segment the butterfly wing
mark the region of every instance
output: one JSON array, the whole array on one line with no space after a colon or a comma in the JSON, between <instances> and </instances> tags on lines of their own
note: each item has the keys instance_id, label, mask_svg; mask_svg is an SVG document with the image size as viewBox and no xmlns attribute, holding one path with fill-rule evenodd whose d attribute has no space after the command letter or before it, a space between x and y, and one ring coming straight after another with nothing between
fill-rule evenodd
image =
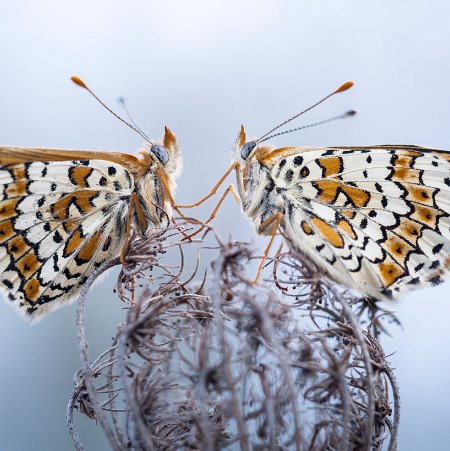
<instances>
[{"instance_id":1,"label":"butterfly wing","mask_svg":"<svg viewBox=\"0 0 450 451\"><path fill-rule=\"evenodd\" d=\"M411 146L373 146L346 148L292 148L267 156L265 162L281 194L285 208L283 232L288 244L293 248L308 255L333 279L373 297L384 299L395 297L415 288L438 284L448 276L450 264L450 152Z\"/></svg>"},{"instance_id":2,"label":"butterfly wing","mask_svg":"<svg viewBox=\"0 0 450 451\"><path fill-rule=\"evenodd\" d=\"M35 320L73 299L91 272L102 263L118 255L125 239L129 200L134 188L134 180L131 170L111 159L83 159L67 160L67 158L87 158L90 153L70 151L64 155L40 154L41 149L33 149L27 154L21 150L14 154L10 148L0 148L0 288L15 307L30 320Z\"/></svg>"},{"instance_id":3,"label":"butterfly wing","mask_svg":"<svg viewBox=\"0 0 450 451\"><path fill-rule=\"evenodd\" d=\"M6 164L26 162L42 162L59 161L82 160L89 160L93 159L107 161L118 164L126 168L129 172L138 174L147 169L147 165L136 157L132 155L118 152L94 151L58 149L38 148L28 148L0 146L0 164Z\"/></svg>"}]
</instances>

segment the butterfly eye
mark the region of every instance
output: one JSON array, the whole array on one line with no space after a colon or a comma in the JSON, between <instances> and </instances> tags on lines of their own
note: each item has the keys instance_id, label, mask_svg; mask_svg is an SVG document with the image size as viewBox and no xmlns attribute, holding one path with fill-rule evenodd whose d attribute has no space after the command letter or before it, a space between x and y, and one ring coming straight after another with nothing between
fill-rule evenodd
<instances>
[{"instance_id":1,"label":"butterfly eye","mask_svg":"<svg viewBox=\"0 0 450 451\"><path fill-rule=\"evenodd\" d=\"M244 145L241 149L241 157L245 160L247 159L249 155L255 147L256 146L256 142L252 141L253 142L248 142L244 144Z\"/></svg>"},{"instance_id":2,"label":"butterfly eye","mask_svg":"<svg viewBox=\"0 0 450 451\"><path fill-rule=\"evenodd\" d=\"M157 157L160 162L164 165L168 162L169 158L169 155L167 150L164 146L156 144L153 144L151 148L151 153Z\"/></svg>"}]
</instances>

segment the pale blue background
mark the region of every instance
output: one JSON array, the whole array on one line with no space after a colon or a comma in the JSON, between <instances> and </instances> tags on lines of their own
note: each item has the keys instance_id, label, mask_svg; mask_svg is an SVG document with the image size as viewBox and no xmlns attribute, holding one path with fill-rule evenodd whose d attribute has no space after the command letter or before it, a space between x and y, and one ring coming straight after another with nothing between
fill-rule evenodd
<instances>
[{"instance_id":1,"label":"pale blue background","mask_svg":"<svg viewBox=\"0 0 450 451\"><path fill-rule=\"evenodd\" d=\"M69 75L78 74L110 105L121 95L128 97L132 111L150 136L159 137L167 123L182 142L186 164L176 197L181 202L190 201L208 190L229 164L230 149L241 122L247 125L250 137L256 137L301 108L306 107L348 79L355 80L355 87L309 115L305 122L328 117L354 107L360 111L359 117L277 139L276 145L349 145L411 143L450 149L450 9L446 1L379 0L375 2L347 1L197 1L59 1L2 1L0 5L0 143L8 145L135 151L142 139L111 117L81 90L69 82ZM65 427L65 405L72 386L71 377L79 365L75 336L75 306L57 312L32 328L22 322L12 309L1 302L0 307L0 450L71 450L71 444ZM393 329L393 338L383 342L398 377L402 397L401 450L447 449L450 399L449 326L450 301L447 284L410 295L394 306L406 330ZM105 348L123 314L120 303L111 295L113 276L90 294L88 326L94 356ZM257 238L231 199L220 217L222 234L230 230L237 239L252 240L261 248L265 242ZM81 419L82 435L90 450L106 449L105 440L93 422Z\"/></svg>"}]
</instances>

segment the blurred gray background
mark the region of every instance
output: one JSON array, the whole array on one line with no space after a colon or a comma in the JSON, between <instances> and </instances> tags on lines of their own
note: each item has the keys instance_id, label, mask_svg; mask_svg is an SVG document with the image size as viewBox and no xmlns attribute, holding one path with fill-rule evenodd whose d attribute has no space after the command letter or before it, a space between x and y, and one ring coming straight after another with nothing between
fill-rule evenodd
<instances>
[{"instance_id":1,"label":"blurred gray background","mask_svg":"<svg viewBox=\"0 0 450 451\"><path fill-rule=\"evenodd\" d=\"M0 143L6 145L63 148L98 149L133 152L141 145L141 138L122 125L68 80L71 75L80 75L104 101L116 108L116 97L126 96L134 116L151 137L159 138L166 123L176 133L184 152L184 169L176 196L179 202L190 202L206 192L230 164L230 149L241 123L246 124L249 136L254 138L350 79L355 82L355 87L312 112L302 123L323 119L355 107L361 113L355 118L275 139L274 145L349 145L409 143L450 149L450 8L448 2L327 0L268 1L262 0L215 2L206 0L116 1L3 0L0 5ZM72 450L65 424L65 406L72 387L72 375L79 365L75 334L75 305L58 311L33 327L26 325L3 301L0 305L0 450ZM448 445L448 427L450 423L449 282L439 287L410 294L391 307L397 311L405 329L392 328L393 338L382 340L397 375L402 397L401 450L445 449ZM89 295L88 325L92 357L104 350L124 313L111 291L115 278L112 274ZM252 240L261 249L266 240L259 240L230 198L220 216L220 231L241 240ZM78 417L82 438L90 450L108 449L105 440L93 421ZM211 204L197 212L202 217L211 208Z\"/></svg>"}]
</instances>

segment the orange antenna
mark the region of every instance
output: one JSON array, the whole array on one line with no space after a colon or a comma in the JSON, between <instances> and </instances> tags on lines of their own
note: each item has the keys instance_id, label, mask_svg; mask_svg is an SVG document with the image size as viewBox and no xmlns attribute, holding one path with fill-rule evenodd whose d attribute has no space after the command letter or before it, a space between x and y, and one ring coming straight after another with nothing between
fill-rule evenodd
<instances>
[{"instance_id":1,"label":"orange antenna","mask_svg":"<svg viewBox=\"0 0 450 451\"><path fill-rule=\"evenodd\" d=\"M255 141L260 142L269 135L276 130L290 122L319 105L329 98L336 94L343 92L347 90L353 86L353 82L349 81L340 86L339 88L316 103L310 107L304 110L283 122L275 127Z\"/></svg>"},{"instance_id":2,"label":"orange antenna","mask_svg":"<svg viewBox=\"0 0 450 451\"><path fill-rule=\"evenodd\" d=\"M357 114L357 110L350 110L343 114L317 122L310 124L309 124L292 129L273 134L262 139L258 140L259 143L264 142L274 137L294 132L300 130L313 127L327 123L333 121L340 119L344 119L353 116Z\"/></svg>"},{"instance_id":3,"label":"orange antenna","mask_svg":"<svg viewBox=\"0 0 450 451\"><path fill-rule=\"evenodd\" d=\"M137 133L146 140L149 144L154 145L145 133L133 125L128 122L117 114L102 101L98 98L90 88L85 84L83 80L76 76L72 76L71 79L75 84L81 87L89 92L103 107L118 119Z\"/></svg>"}]
</instances>

